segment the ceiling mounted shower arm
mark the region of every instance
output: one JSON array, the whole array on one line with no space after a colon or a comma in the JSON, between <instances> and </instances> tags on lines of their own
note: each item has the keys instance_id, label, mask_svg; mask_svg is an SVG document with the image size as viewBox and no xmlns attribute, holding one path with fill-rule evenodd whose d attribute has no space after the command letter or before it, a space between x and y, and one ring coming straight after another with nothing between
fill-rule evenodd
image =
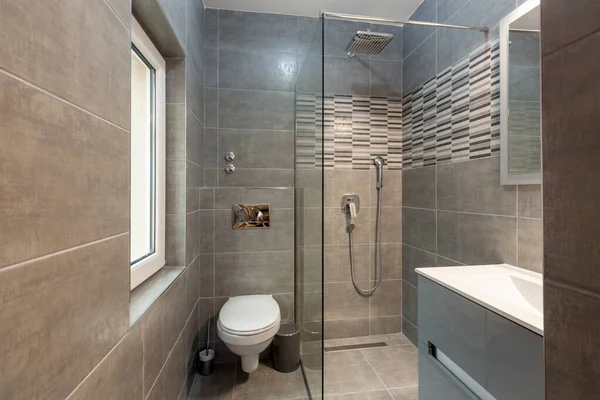
<instances>
[{"instance_id":1,"label":"ceiling mounted shower arm","mask_svg":"<svg viewBox=\"0 0 600 400\"><path fill-rule=\"evenodd\" d=\"M424 26L433 27L456 29L484 32L488 32L490 30L486 27L477 27L457 25L439 23L420 21L393 19L348 14L336 13L322 10L321 13L321 18L326 18L341 19L359 21L389 25L403 25L403 24Z\"/></svg>"}]
</instances>

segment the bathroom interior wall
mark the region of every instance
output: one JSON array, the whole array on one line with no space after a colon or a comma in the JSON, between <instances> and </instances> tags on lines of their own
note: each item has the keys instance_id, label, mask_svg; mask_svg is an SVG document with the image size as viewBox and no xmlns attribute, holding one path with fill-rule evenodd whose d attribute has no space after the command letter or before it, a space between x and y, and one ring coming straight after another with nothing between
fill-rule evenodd
<instances>
[{"instance_id":1,"label":"bathroom interior wall","mask_svg":"<svg viewBox=\"0 0 600 400\"><path fill-rule=\"evenodd\" d=\"M417 336L418 289L415 268L423 267L501 263L508 263L542 273L542 228L541 185L515 186L501 186L499 153L498 48L497 38L499 21L522 2L513 0L489 1L459 0L453 1L425 0L410 19L490 27L489 33L408 26L404 28L403 111L403 233L403 333L416 344Z\"/></svg>"},{"instance_id":2,"label":"bathroom interior wall","mask_svg":"<svg viewBox=\"0 0 600 400\"><path fill-rule=\"evenodd\" d=\"M200 249L201 255L200 304L203 311L200 322L201 330L205 330L208 317L218 318L218 311L231 295L272 294L279 304L284 322L294 322L294 91L298 68L297 63L307 51L317 19L287 15L206 9L205 70L205 188L200 191L200 218L203 229ZM232 204L270 204L271 228L232 230ZM218 361L229 361L235 359L215 334L211 339L216 347ZM235 172L229 176L225 171L225 152L235 152Z\"/></svg>"},{"instance_id":3,"label":"bathroom interior wall","mask_svg":"<svg viewBox=\"0 0 600 400\"><path fill-rule=\"evenodd\" d=\"M566 0L542 1L542 80L544 203L544 325L546 396L547 400L595 398L600 390L598 379L600 367L595 361L595 350L599 345L600 279L598 272L598 238L600 234L597 217L600 194L597 183L600 178L597 166L600 144L598 135L600 100L600 57L600 3L592 0L574 3Z\"/></svg>"},{"instance_id":4,"label":"bathroom interior wall","mask_svg":"<svg viewBox=\"0 0 600 400\"><path fill-rule=\"evenodd\" d=\"M58 1L51 7L36 1L6 2L0 3L0 35L6 38L0 45L0 110L2 145L1 218L4 224L0 268L0 398L103 399L111 398L186 399L192 356L197 345L198 270L191 261L192 253L185 254L186 185L181 183L177 201L170 196L168 208L183 207L178 239L168 243L170 263L163 270L133 293L129 289L130 50L131 4L128 0ZM168 135L170 160L180 159L184 171L177 182L185 182L187 161L202 166L196 147L202 123L202 97L193 85L200 81L191 74L202 76L202 54L186 44L202 42L203 4L195 0L166 1L133 1L133 9L143 25L151 29L161 26L162 31L148 31L155 39L161 52L168 56L185 58L185 65L175 69L176 61L169 59ZM140 306L154 289L165 292L151 305ZM189 74L174 84L173 72ZM178 154L173 153L172 139L179 138ZM174 170L169 168L168 185L173 186ZM201 183L195 180L187 186L190 191ZM173 243L183 243L183 251Z\"/></svg>"}]
</instances>

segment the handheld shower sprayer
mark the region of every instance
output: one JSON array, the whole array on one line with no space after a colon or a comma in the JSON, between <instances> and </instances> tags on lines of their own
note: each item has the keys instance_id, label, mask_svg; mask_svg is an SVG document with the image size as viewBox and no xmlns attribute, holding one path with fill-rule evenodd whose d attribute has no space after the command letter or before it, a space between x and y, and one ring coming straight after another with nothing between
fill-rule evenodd
<instances>
[{"instance_id":1,"label":"handheld shower sprayer","mask_svg":"<svg viewBox=\"0 0 600 400\"><path fill-rule=\"evenodd\" d=\"M346 214L349 214L347 225L347 229L348 233L352 233L354 231L355 227L355 221L357 214L356 209L356 205L353 203L349 203L346 205L348 209Z\"/></svg>"}]
</instances>

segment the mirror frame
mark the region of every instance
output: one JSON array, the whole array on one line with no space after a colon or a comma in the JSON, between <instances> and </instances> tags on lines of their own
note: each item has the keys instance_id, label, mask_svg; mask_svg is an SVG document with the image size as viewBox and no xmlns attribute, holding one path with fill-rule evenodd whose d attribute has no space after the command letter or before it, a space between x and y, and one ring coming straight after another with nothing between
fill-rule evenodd
<instances>
[{"instance_id":1,"label":"mirror frame","mask_svg":"<svg viewBox=\"0 0 600 400\"><path fill-rule=\"evenodd\" d=\"M508 98L509 88L509 30L510 24L514 22L526 14L540 5L540 0L528 0L500 21L500 123L500 148L501 170L501 185L534 184L542 184L542 171L535 173L509 174L509 153L508 149L509 135L509 102Z\"/></svg>"}]
</instances>

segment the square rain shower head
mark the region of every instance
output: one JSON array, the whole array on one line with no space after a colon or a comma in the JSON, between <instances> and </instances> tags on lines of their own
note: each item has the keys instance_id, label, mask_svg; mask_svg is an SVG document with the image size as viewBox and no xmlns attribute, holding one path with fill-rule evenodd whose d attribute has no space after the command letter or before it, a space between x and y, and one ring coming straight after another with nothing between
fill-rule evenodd
<instances>
[{"instance_id":1,"label":"square rain shower head","mask_svg":"<svg viewBox=\"0 0 600 400\"><path fill-rule=\"evenodd\" d=\"M379 33L367 31L358 31L346 48L347 53L349 57L354 57L355 54L379 54L392 39L395 35L387 33Z\"/></svg>"}]
</instances>

